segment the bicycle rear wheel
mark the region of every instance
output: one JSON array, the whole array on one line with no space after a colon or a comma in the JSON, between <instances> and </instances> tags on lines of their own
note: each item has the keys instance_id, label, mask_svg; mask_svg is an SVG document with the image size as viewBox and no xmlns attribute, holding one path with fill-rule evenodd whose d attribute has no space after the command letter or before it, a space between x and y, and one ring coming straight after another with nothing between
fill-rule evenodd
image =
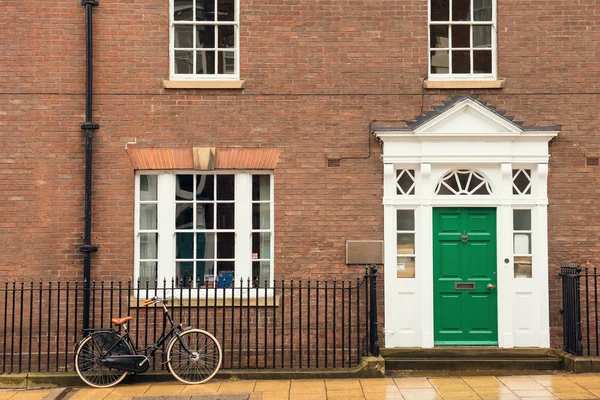
<instances>
[{"instance_id":1,"label":"bicycle rear wheel","mask_svg":"<svg viewBox=\"0 0 600 400\"><path fill-rule=\"evenodd\" d=\"M221 365L222 359L222 351L220 345L215 337L211 334L205 331L198 329L194 329L183 332L179 336L174 337L169 344L167 351L168 368L173 376L184 384L198 384L206 382L212 378L218 371Z\"/></svg>"},{"instance_id":2,"label":"bicycle rear wheel","mask_svg":"<svg viewBox=\"0 0 600 400\"><path fill-rule=\"evenodd\" d=\"M111 355L131 355L133 352L128 342L123 341L114 346L122 337L115 332L105 331L103 332L94 332L83 340L78 347L75 356L75 369L80 378L87 384L92 387L103 388L111 387L121 382L127 374L127 372L103 366L96 361L99 357L107 355L108 350L115 346L110 352Z\"/></svg>"}]
</instances>

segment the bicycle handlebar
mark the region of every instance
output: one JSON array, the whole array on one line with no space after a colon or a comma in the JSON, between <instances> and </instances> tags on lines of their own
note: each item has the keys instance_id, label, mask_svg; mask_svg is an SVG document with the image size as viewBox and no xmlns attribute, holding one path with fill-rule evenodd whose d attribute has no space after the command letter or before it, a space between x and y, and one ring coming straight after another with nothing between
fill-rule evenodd
<instances>
[{"instance_id":1,"label":"bicycle handlebar","mask_svg":"<svg viewBox=\"0 0 600 400\"><path fill-rule=\"evenodd\" d=\"M155 296L149 299L145 299L143 303L143 306L147 307L154 304L158 303L162 303L166 305L168 301L167 299L163 299L158 297L159 296Z\"/></svg>"}]
</instances>

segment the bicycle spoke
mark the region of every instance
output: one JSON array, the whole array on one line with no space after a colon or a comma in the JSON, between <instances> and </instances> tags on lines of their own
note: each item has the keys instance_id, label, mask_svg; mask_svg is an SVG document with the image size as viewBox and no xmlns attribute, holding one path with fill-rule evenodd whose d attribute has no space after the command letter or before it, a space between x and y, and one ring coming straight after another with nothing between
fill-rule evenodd
<instances>
[{"instance_id":1,"label":"bicycle spoke","mask_svg":"<svg viewBox=\"0 0 600 400\"><path fill-rule=\"evenodd\" d=\"M122 339L116 332L96 332L84 340L77 351L77 357L76 370L81 379L89 385L97 387L109 387L118 383L126 376L126 372L98 364L98 358L106 355L106 353L114 344ZM111 351L111 355L121 354L126 355L131 354L131 350L126 344L115 346Z\"/></svg>"},{"instance_id":2,"label":"bicycle spoke","mask_svg":"<svg viewBox=\"0 0 600 400\"><path fill-rule=\"evenodd\" d=\"M170 346L169 353L169 367L174 376L184 383L200 383L212 378L218 370L220 366L222 355L218 342L212 336L202 331L194 330L185 332Z\"/></svg>"}]
</instances>

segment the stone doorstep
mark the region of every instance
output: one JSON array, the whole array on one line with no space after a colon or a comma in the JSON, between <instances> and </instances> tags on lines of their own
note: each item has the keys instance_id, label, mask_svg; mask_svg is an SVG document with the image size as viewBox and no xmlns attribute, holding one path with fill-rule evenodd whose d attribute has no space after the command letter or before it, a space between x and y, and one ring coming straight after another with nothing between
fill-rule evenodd
<instances>
[{"instance_id":1,"label":"stone doorstep","mask_svg":"<svg viewBox=\"0 0 600 400\"><path fill-rule=\"evenodd\" d=\"M363 357L361 364L355 368L321 369L278 369L256 370L249 369L241 370L229 370L223 369L218 372L214 379L227 379L234 377L245 380L297 379L324 379L347 378L380 378L385 377L385 364L382 357ZM35 373L8 374L0 375L0 389L36 389L78 386L86 386L75 372L63 372ZM126 379L135 379L137 383L152 382L168 382L176 380L167 370L136 375Z\"/></svg>"},{"instance_id":2,"label":"stone doorstep","mask_svg":"<svg viewBox=\"0 0 600 400\"><path fill-rule=\"evenodd\" d=\"M581 373L600 372L600 357L582 356L577 356L567 352L563 350L558 350L558 355L562 358L563 368L564 370L575 373Z\"/></svg>"}]
</instances>

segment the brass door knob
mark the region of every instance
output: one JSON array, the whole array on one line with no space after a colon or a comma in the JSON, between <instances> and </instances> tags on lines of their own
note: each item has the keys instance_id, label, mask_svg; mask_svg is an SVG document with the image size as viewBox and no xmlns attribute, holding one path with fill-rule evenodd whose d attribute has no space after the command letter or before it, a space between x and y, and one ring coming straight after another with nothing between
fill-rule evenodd
<instances>
[{"instance_id":1,"label":"brass door knob","mask_svg":"<svg viewBox=\"0 0 600 400\"><path fill-rule=\"evenodd\" d=\"M488 290L492 290L496 288L496 285L491 284L487 284L487 286Z\"/></svg>"}]
</instances>

